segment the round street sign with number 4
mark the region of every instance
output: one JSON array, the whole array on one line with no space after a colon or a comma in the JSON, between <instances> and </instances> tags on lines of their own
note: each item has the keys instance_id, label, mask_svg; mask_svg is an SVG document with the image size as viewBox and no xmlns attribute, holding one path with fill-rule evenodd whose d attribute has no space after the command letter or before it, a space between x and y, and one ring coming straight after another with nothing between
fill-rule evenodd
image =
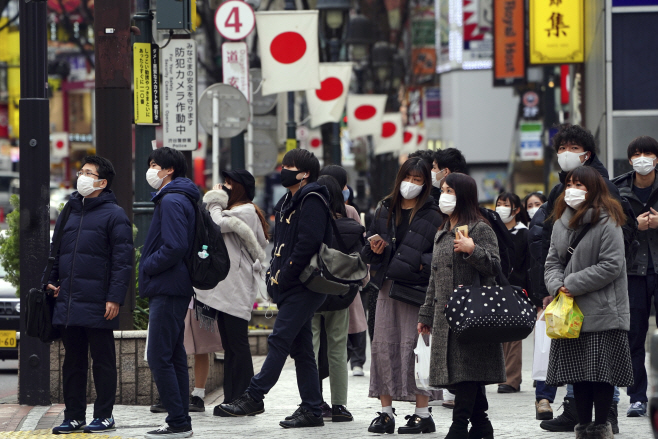
<instances>
[{"instance_id":1,"label":"round street sign with number 4","mask_svg":"<svg viewBox=\"0 0 658 439\"><path fill-rule=\"evenodd\" d=\"M255 16L253 10L248 4L241 0L229 0L219 6L215 15L215 24L218 31L223 37L229 40L240 40L248 36L253 30L255 26Z\"/></svg>"}]
</instances>

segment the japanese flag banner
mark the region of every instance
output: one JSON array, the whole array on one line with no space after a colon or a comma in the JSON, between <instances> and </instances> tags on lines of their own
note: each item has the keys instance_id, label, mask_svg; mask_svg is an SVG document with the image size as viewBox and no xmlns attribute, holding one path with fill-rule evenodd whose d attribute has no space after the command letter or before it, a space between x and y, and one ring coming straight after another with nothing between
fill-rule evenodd
<instances>
[{"instance_id":1,"label":"japanese flag banner","mask_svg":"<svg viewBox=\"0 0 658 439\"><path fill-rule=\"evenodd\" d=\"M387 97L386 95L359 95L349 94L347 101L347 111L349 134L352 139L356 137L370 135L378 136L381 132L382 117L384 114Z\"/></svg>"},{"instance_id":2,"label":"japanese flag banner","mask_svg":"<svg viewBox=\"0 0 658 439\"><path fill-rule=\"evenodd\" d=\"M397 153L401 152L403 144L403 133L402 114L398 112L399 113L387 113L383 115L381 125L381 130L379 134L374 137L374 149L375 155L394 152Z\"/></svg>"},{"instance_id":3,"label":"japanese flag banner","mask_svg":"<svg viewBox=\"0 0 658 439\"><path fill-rule=\"evenodd\" d=\"M410 154L418 149L417 145L418 127L416 126L408 126L404 128L403 135L403 144L402 153L406 154Z\"/></svg>"},{"instance_id":4,"label":"japanese flag banner","mask_svg":"<svg viewBox=\"0 0 658 439\"><path fill-rule=\"evenodd\" d=\"M318 10L311 11L280 11L256 12L256 24L260 45L260 54L262 73L262 95L268 95L282 92L320 89L318 34Z\"/></svg>"},{"instance_id":5,"label":"japanese flag banner","mask_svg":"<svg viewBox=\"0 0 658 439\"><path fill-rule=\"evenodd\" d=\"M419 127L417 132L417 136L416 149L427 149L426 129L425 128L421 128Z\"/></svg>"},{"instance_id":6,"label":"japanese flag banner","mask_svg":"<svg viewBox=\"0 0 658 439\"><path fill-rule=\"evenodd\" d=\"M320 129L310 129L312 130L307 130L307 132L303 139L300 137L300 146L302 149L306 149L310 151L321 161L323 160L323 144L322 137Z\"/></svg>"},{"instance_id":7,"label":"japanese flag banner","mask_svg":"<svg viewBox=\"0 0 658 439\"><path fill-rule=\"evenodd\" d=\"M325 123L332 122L339 122L343 114L352 72L352 63L343 62L341 63L320 63L319 68L320 78L321 84L319 89L306 91L307 102L311 119L310 127L316 127Z\"/></svg>"}]
</instances>

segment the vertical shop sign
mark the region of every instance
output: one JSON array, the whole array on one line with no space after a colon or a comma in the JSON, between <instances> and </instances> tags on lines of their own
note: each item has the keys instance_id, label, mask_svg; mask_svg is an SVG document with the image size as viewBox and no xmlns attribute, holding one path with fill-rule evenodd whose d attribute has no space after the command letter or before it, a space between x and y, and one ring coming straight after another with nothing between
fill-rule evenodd
<instances>
[{"instance_id":1,"label":"vertical shop sign","mask_svg":"<svg viewBox=\"0 0 658 439\"><path fill-rule=\"evenodd\" d=\"M412 0L409 5L411 17L410 16L411 43L412 47L411 54L411 70L412 74L411 79L411 84L419 84L431 81L436 71L437 56L436 47L436 29L434 5L434 1L422 0Z\"/></svg>"},{"instance_id":2,"label":"vertical shop sign","mask_svg":"<svg viewBox=\"0 0 658 439\"><path fill-rule=\"evenodd\" d=\"M524 0L494 0L494 82L494 86L509 86L525 82L525 50L524 37L525 33L524 14Z\"/></svg>"},{"instance_id":3,"label":"vertical shop sign","mask_svg":"<svg viewBox=\"0 0 658 439\"><path fill-rule=\"evenodd\" d=\"M543 127L541 122L522 122L520 125L520 159L524 161L542 160L543 156L543 152L541 136Z\"/></svg>"},{"instance_id":4,"label":"vertical shop sign","mask_svg":"<svg viewBox=\"0 0 658 439\"><path fill-rule=\"evenodd\" d=\"M162 52L162 85L163 145L183 151L192 151L197 149L197 95L196 40L172 40Z\"/></svg>"},{"instance_id":5,"label":"vertical shop sign","mask_svg":"<svg viewBox=\"0 0 658 439\"><path fill-rule=\"evenodd\" d=\"M134 123L137 125L159 125L160 121L159 100L158 94L159 88L158 68L156 66L156 62L158 58L158 47L150 43L134 43L133 48L134 97Z\"/></svg>"},{"instance_id":6,"label":"vertical shop sign","mask_svg":"<svg viewBox=\"0 0 658 439\"><path fill-rule=\"evenodd\" d=\"M530 64L555 64L584 63L584 2L580 0L529 0L529 48Z\"/></svg>"},{"instance_id":7,"label":"vertical shop sign","mask_svg":"<svg viewBox=\"0 0 658 439\"><path fill-rule=\"evenodd\" d=\"M249 103L250 99L249 63L247 44L243 42L226 42L222 44L222 62L223 82L240 90Z\"/></svg>"}]
</instances>

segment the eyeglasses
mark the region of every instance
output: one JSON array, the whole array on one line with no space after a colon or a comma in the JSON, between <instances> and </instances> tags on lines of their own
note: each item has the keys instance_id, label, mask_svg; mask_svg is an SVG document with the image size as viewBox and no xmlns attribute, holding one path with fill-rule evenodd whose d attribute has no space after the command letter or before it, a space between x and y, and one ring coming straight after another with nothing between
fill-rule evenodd
<instances>
[{"instance_id":1,"label":"eyeglasses","mask_svg":"<svg viewBox=\"0 0 658 439\"><path fill-rule=\"evenodd\" d=\"M99 175L92 172L88 170L81 170L76 173L76 176L79 177L83 175L89 177L94 176L99 177Z\"/></svg>"}]
</instances>

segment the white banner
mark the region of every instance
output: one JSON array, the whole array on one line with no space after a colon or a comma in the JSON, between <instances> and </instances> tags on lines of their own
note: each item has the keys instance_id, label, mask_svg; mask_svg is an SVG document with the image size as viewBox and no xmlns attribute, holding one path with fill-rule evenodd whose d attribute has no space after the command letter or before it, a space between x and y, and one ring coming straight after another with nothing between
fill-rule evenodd
<instances>
[{"instance_id":1,"label":"white banner","mask_svg":"<svg viewBox=\"0 0 658 439\"><path fill-rule=\"evenodd\" d=\"M404 128L403 135L403 146L402 153L409 154L417 150L418 148L417 146L418 128L417 126L408 126Z\"/></svg>"},{"instance_id":2,"label":"white banner","mask_svg":"<svg viewBox=\"0 0 658 439\"><path fill-rule=\"evenodd\" d=\"M318 34L318 11L290 11L256 12L256 23L259 40L259 44L263 82L262 87L262 95L268 95L281 92L316 89L320 88Z\"/></svg>"},{"instance_id":3,"label":"white banner","mask_svg":"<svg viewBox=\"0 0 658 439\"><path fill-rule=\"evenodd\" d=\"M297 130L297 136L299 140L300 144L300 148L305 149L311 151L322 163L323 157L323 144L322 137L320 129L310 129L304 126L300 126Z\"/></svg>"},{"instance_id":4,"label":"white banner","mask_svg":"<svg viewBox=\"0 0 658 439\"><path fill-rule=\"evenodd\" d=\"M163 144L165 146L184 151L193 151L197 149L198 140L197 133L197 72L196 68L197 48L195 40L181 40L173 39L161 52L162 79L161 90L162 106Z\"/></svg>"},{"instance_id":5,"label":"white banner","mask_svg":"<svg viewBox=\"0 0 658 439\"><path fill-rule=\"evenodd\" d=\"M417 136L417 140L416 149L427 149L426 129L424 128L419 127L418 129Z\"/></svg>"},{"instance_id":6,"label":"white banner","mask_svg":"<svg viewBox=\"0 0 658 439\"><path fill-rule=\"evenodd\" d=\"M248 102L250 101L249 80L249 56L247 44L243 42L226 42L222 44L222 64L223 82L236 88L242 92Z\"/></svg>"},{"instance_id":7,"label":"white banner","mask_svg":"<svg viewBox=\"0 0 658 439\"><path fill-rule=\"evenodd\" d=\"M322 124L330 122L339 122L342 117L349 88L352 71L352 63L346 62L341 63L320 63L319 68L321 85L318 90L306 90L306 96L311 118L311 127L316 127Z\"/></svg>"},{"instance_id":8,"label":"white banner","mask_svg":"<svg viewBox=\"0 0 658 439\"><path fill-rule=\"evenodd\" d=\"M374 137L374 147L375 155L387 153L398 153L401 151L403 144L403 135L402 114L398 112L396 113L388 113L383 115L380 134Z\"/></svg>"},{"instance_id":9,"label":"white banner","mask_svg":"<svg viewBox=\"0 0 658 439\"><path fill-rule=\"evenodd\" d=\"M347 100L347 111L349 134L352 139L360 136L373 135L378 136L381 132L382 117L384 114L387 97L386 95L360 95L350 94Z\"/></svg>"}]
</instances>

